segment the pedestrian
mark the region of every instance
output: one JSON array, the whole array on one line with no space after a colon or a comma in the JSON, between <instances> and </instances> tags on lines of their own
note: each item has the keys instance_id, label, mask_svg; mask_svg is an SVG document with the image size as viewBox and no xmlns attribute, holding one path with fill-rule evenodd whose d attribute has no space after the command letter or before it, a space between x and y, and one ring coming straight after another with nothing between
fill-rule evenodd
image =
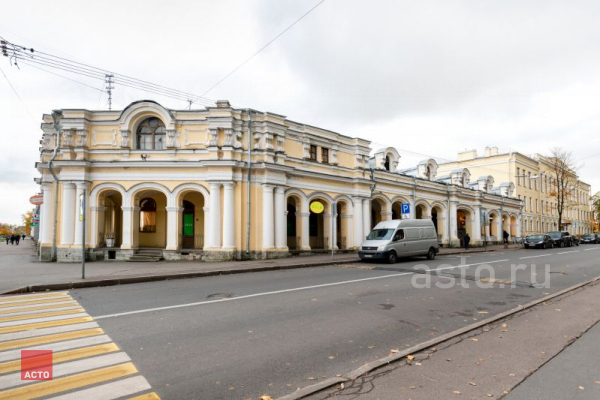
<instances>
[{"instance_id":1,"label":"pedestrian","mask_svg":"<svg viewBox=\"0 0 600 400\"><path fill-rule=\"evenodd\" d=\"M15 240L15 235L13 234L11 234L10 239L11 245L13 245Z\"/></svg>"},{"instance_id":2,"label":"pedestrian","mask_svg":"<svg viewBox=\"0 0 600 400\"><path fill-rule=\"evenodd\" d=\"M10 236L8 235L6 235L5 240L6 240L6 244L8 245L10 241Z\"/></svg>"},{"instance_id":3,"label":"pedestrian","mask_svg":"<svg viewBox=\"0 0 600 400\"><path fill-rule=\"evenodd\" d=\"M503 242L504 244L508 244L509 234L505 229L503 232Z\"/></svg>"},{"instance_id":4,"label":"pedestrian","mask_svg":"<svg viewBox=\"0 0 600 400\"><path fill-rule=\"evenodd\" d=\"M24 242L26 235L25 234L22 234L22 239Z\"/></svg>"},{"instance_id":5,"label":"pedestrian","mask_svg":"<svg viewBox=\"0 0 600 400\"><path fill-rule=\"evenodd\" d=\"M20 237L21 236L17 234L16 236L15 234L15 241L16 245L19 245Z\"/></svg>"},{"instance_id":6,"label":"pedestrian","mask_svg":"<svg viewBox=\"0 0 600 400\"><path fill-rule=\"evenodd\" d=\"M464 240L464 244L465 250L469 250L469 244L471 239L468 233L466 233L466 234L463 240Z\"/></svg>"}]
</instances>

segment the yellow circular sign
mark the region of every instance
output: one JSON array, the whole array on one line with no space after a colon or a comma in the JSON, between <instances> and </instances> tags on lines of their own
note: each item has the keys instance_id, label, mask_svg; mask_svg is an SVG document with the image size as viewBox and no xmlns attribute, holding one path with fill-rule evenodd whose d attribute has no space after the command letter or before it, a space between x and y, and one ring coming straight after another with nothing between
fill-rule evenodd
<instances>
[{"instance_id":1,"label":"yellow circular sign","mask_svg":"<svg viewBox=\"0 0 600 400\"><path fill-rule=\"evenodd\" d=\"M315 201L310 204L310 210L314 213L319 214L323 212L325 208L323 204L321 202Z\"/></svg>"}]
</instances>

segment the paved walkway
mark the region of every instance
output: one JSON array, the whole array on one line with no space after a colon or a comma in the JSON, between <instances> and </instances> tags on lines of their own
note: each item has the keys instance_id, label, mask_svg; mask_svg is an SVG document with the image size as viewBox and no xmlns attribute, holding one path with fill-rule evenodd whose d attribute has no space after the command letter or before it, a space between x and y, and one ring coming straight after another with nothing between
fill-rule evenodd
<instances>
[{"instance_id":1,"label":"paved walkway","mask_svg":"<svg viewBox=\"0 0 600 400\"><path fill-rule=\"evenodd\" d=\"M130 283L134 280L143 281L236 273L319 266L359 261L357 254L346 254L301 256L272 260L217 262L188 261L147 263L142 262L100 261L86 263L86 285L92 285L100 282L104 285ZM17 245L0 245L0 294L24 287L76 283L81 283L81 265L77 263L40 263L35 255L34 245L31 240L26 240ZM462 249L441 248L440 255L461 254L467 253ZM504 251L503 246L488 246L488 251ZM468 252L482 252L483 248L472 248ZM67 286L52 288L60 290L70 288ZM511 245L513 249L519 246ZM41 286L38 290L45 290Z\"/></svg>"}]
</instances>

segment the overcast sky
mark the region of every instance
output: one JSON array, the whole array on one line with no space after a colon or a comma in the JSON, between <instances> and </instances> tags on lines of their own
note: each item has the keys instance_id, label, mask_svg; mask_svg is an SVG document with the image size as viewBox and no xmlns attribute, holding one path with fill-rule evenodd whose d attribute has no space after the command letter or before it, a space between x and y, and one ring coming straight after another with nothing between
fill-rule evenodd
<instances>
[{"instance_id":1,"label":"overcast sky","mask_svg":"<svg viewBox=\"0 0 600 400\"><path fill-rule=\"evenodd\" d=\"M503 151L548 153L556 145L571 151L578 162L581 179L591 184L594 192L600 190L600 1L469 1L327 0L229 78L206 95L212 99L228 99L233 105L286 115L289 119L374 141L373 147L395 146L402 154L400 169L408 168L427 155L452 160L460 150L497 146ZM184 91L201 94L320 1L316 0L162 1L107 1L97 2L0 0L5 18L0 19L0 37L36 49ZM0 222L20 223L20 215L30 208L28 198L39 190L33 182L39 145L41 116L56 108L107 108L107 97L101 92L23 65L19 71L2 56L0 66L22 100L15 95L4 76L0 76L0 111L2 154L0 161ZM117 86L113 96L113 108L119 109L138 99L154 99L169 108L187 108L187 103ZM70 76L101 89L102 82L82 77Z\"/></svg>"}]
</instances>

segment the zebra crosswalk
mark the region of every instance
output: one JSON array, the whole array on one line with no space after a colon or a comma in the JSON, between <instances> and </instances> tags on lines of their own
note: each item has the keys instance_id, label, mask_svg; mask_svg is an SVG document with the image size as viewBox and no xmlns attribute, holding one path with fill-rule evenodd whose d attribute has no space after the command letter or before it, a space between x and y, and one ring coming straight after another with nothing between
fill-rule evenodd
<instances>
[{"instance_id":1,"label":"zebra crosswalk","mask_svg":"<svg viewBox=\"0 0 600 400\"><path fill-rule=\"evenodd\" d=\"M93 399L117 399L126 398L152 400L159 398L145 378L141 376L129 356L118 347L77 301L66 292L0 297L0 399L24 399L47 398L66 400ZM52 350L53 372L52 380L41 380L37 381L21 379L21 350Z\"/></svg>"}]
</instances>

